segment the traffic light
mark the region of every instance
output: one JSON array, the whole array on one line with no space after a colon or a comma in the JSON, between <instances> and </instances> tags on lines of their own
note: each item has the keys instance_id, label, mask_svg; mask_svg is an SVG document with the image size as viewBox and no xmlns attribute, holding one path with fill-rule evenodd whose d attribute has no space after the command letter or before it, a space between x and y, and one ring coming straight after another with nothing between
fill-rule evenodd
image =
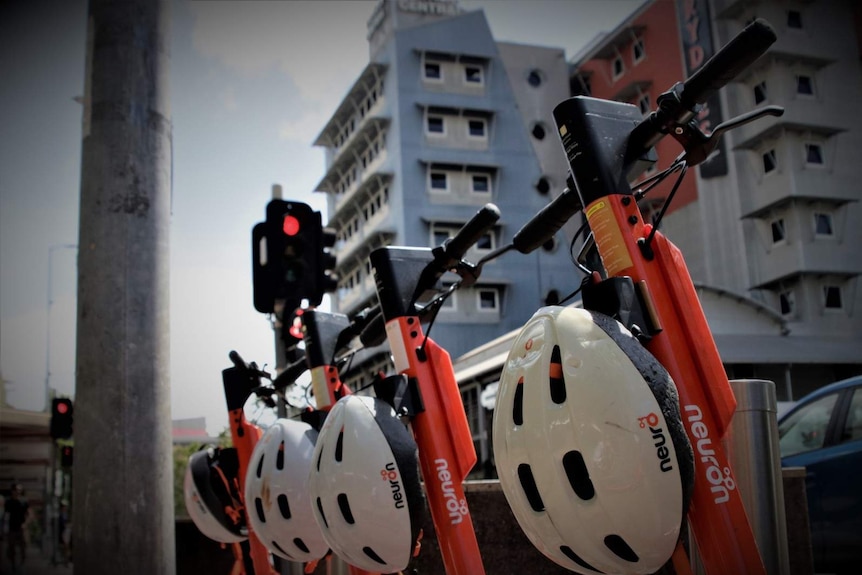
<instances>
[{"instance_id":1,"label":"traffic light","mask_svg":"<svg viewBox=\"0 0 862 575\"><path fill-rule=\"evenodd\" d=\"M292 309L300 306L303 299L307 299L310 305L318 305L321 300L318 288L318 264L321 251L322 227L320 214L305 203L275 199L269 202L266 211L266 221L256 225L252 232L253 254L254 307L262 313L273 313L275 300L284 300L286 308Z\"/></svg>"},{"instance_id":2,"label":"traffic light","mask_svg":"<svg viewBox=\"0 0 862 575\"><path fill-rule=\"evenodd\" d=\"M73 404L71 399L67 398L54 398L52 402L50 426L50 434L53 439L66 439L71 437L73 433Z\"/></svg>"},{"instance_id":3,"label":"traffic light","mask_svg":"<svg viewBox=\"0 0 862 575\"><path fill-rule=\"evenodd\" d=\"M69 445L65 445L61 448L60 455L60 463L61 467L66 468L72 467L73 463L73 447Z\"/></svg>"}]
</instances>

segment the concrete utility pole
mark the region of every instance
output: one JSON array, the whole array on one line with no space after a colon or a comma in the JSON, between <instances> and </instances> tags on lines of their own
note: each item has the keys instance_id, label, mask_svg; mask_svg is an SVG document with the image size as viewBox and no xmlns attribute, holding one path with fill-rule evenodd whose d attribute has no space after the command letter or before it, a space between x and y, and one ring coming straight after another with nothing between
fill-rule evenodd
<instances>
[{"instance_id":1,"label":"concrete utility pole","mask_svg":"<svg viewBox=\"0 0 862 575\"><path fill-rule=\"evenodd\" d=\"M172 145L169 94L170 0L90 0L83 133L79 248L75 444L73 503L74 570L76 574L170 575L176 573L169 367L169 226L171 195Z\"/></svg>"}]
</instances>

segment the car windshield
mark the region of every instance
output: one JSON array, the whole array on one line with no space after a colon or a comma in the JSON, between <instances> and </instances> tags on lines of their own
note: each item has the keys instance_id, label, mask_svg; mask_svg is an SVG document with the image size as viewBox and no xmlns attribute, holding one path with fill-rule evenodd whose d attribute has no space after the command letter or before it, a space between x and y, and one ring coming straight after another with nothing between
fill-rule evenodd
<instances>
[{"instance_id":1,"label":"car windshield","mask_svg":"<svg viewBox=\"0 0 862 575\"><path fill-rule=\"evenodd\" d=\"M854 390L853 395L849 409L846 423L844 431L842 435L842 441L854 441L862 438L862 388L858 388Z\"/></svg>"},{"instance_id":2,"label":"car windshield","mask_svg":"<svg viewBox=\"0 0 862 575\"><path fill-rule=\"evenodd\" d=\"M780 455L784 457L820 448L824 445L828 424L838 396L837 392L820 398L794 412L781 422L778 429L779 433Z\"/></svg>"}]
</instances>

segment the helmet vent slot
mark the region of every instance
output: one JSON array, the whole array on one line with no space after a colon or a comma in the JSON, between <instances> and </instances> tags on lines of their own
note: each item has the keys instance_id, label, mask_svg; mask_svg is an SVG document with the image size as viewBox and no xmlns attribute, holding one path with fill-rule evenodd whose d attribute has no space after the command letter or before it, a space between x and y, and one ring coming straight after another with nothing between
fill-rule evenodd
<instances>
[{"instance_id":1,"label":"helmet vent slot","mask_svg":"<svg viewBox=\"0 0 862 575\"><path fill-rule=\"evenodd\" d=\"M279 446L279 448L276 457L276 468L279 470L283 470L284 466L284 442L282 441Z\"/></svg>"},{"instance_id":2,"label":"helmet vent slot","mask_svg":"<svg viewBox=\"0 0 862 575\"><path fill-rule=\"evenodd\" d=\"M255 506L259 521L262 523L266 522L265 514L263 508L262 500L258 497L259 498L255 498Z\"/></svg>"},{"instance_id":3,"label":"helmet vent slot","mask_svg":"<svg viewBox=\"0 0 862 575\"><path fill-rule=\"evenodd\" d=\"M563 456L562 463L571 486L576 495L581 499L586 501L592 499L595 495L595 488L590 478L589 473L582 455L579 451L570 451Z\"/></svg>"},{"instance_id":4,"label":"helmet vent slot","mask_svg":"<svg viewBox=\"0 0 862 575\"><path fill-rule=\"evenodd\" d=\"M297 537L293 541L296 546L303 552L305 553L309 553L309 549L306 544L305 544L301 538Z\"/></svg>"},{"instance_id":5,"label":"helmet vent slot","mask_svg":"<svg viewBox=\"0 0 862 575\"><path fill-rule=\"evenodd\" d=\"M521 377L516 386L514 394L513 409L513 418L514 424L519 426L523 424L523 377Z\"/></svg>"},{"instance_id":6,"label":"helmet vent slot","mask_svg":"<svg viewBox=\"0 0 862 575\"><path fill-rule=\"evenodd\" d=\"M347 496L345 493L340 493L337 497L339 508L346 522L350 524L354 524L355 520L352 514L349 504Z\"/></svg>"},{"instance_id":7,"label":"helmet vent slot","mask_svg":"<svg viewBox=\"0 0 862 575\"><path fill-rule=\"evenodd\" d=\"M258 464L256 470L256 474L257 478L261 478L262 474L262 470L264 459L264 455L263 453L259 459Z\"/></svg>"},{"instance_id":8,"label":"helmet vent slot","mask_svg":"<svg viewBox=\"0 0 862 575\"><path fill-rule=\"evenodd\" d=\"M282 517L288 521L291 517L291 513L288 501L286 494L281 494L277 497L277 501Z\"/></svg>"},{"instance_id":9,"label":"helmet vent slot","mask_svg":"<svg viewBox=\"0 0 862 575\"><path fill-rule=\"evenodd\" d=\"M335 450L335 459L337 462L341 462L343 457L343 445L344 429L342 428L337 438Z\"/></svg>"},{"instance_id":10,"label":"helmet vent slot","mask_svg":"<svg viewBox=\"0 0 862 575\"><path fill-rule=\"evenodd\" d=\"M585 561L580 557L569 547L565 545L560 546L560 551L567 557L572 561L581 567L598 573L603 573Z\"/></svg>"},{"instance_id":11,"label":"helmet vent slot","mask_svg":"<svg viewBox=\"0 0 862 575\"><path fill-rule=\"evenodd\" d=\"M323 452L322 448L321 451L319 453L318 459L316 464L316 468L319 473L320 470L321 461L323 453Z\"/></svg>"},{"instance_id":12,"label":"helmet vent slot","mask_svg":"<svg viewBox=\"0 0 862 575\"><path fill-rule=\"evenodd\" d=\"M552 401L557 404L563 404L566 400L566 393L565 382L562 369L561 354L559 346L555 345L552 350L551 358L549 368L549 381L550 393Z\"/></svg>"},{"instance_id":13,"label":"helmet vent slot","mask_svg":"<svg viewBox=\"0 0 862 575\"><path fill-rule=\"evenodd\" d=\"M280 553L286 557L291 560L295 559L288 553L275 541L271 541L272 546L274 546Z\"/></svg>"},{"instance_id":14,"label":"helmet vent slot","mask_svg":"<svg viewBox=\"0 0 862 575\"><path fill-rule=\"evenodd\" d=\"M329 529L328 528L328 522L324 513L322 505L321 499L318 497L316 501L317 506L321 517L324 523L325 528Z\"/></svg>"},{"instance_id":15,"label":"helmet vent slot","mask_svg":"<svg viewBox=\"0 0 862 575\"><path fill-rule=\"evenodd\" d=\"M382 565L386 565L386 563L371 547L365 546L362 551L370 558Z\"/></svg>"},{"instance_id":16,"label":"helmet vent slot","mask_svg":"<svg viewBox=\"0 0 862 575\"><path fill-rule=\"evenodd\" d=\"M634 563L639 561L639 557L625 541L623 538L618 535L613 534L605 537L604 542L608 549L624 560Z\"/></svg>"},{"instance_id":17,"label":"helmet vent slot","mask_svg":"<svg viewBox=\"0 0 862 575\"><path fill-rule=\"evenodd\" d=\"M545 510L544 504L540 495L533 476L530 465L521 463L518 467L518 474L522 488L532 509L537 512L541 512Z\"/></svg>"}]
</instances>

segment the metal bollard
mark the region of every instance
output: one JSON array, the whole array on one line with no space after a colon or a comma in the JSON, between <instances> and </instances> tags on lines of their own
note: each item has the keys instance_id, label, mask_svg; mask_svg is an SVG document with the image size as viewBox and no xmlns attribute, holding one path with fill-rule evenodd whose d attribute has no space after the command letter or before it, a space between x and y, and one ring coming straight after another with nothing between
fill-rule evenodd
<instances>
[{"instance_id":1,"label":"metal bollard","mask_svg":"<svg viewBox=\"0 0 862 575\"><path fill-rule=\"evenodd\" d=\"M783 483L781 468L777 422L777 403L774 382L766 380L745 379L729 381L738 403L728 432L723 441L728 453L732 468L768 574L787 575L790 569L787 539Z\"/></svg>"},{"instance_id":2,"label":"metal bollard","mask_svg":"<svg viewBox=\"0 0 862 575\"><path fill-rule=\"evenodd\" d=\"M767 380L744 379L729 381L737 401L737 407L727 433L721 441L728 455L736 482L768 575L789 575L790 569L784 501L784 494L777 426L777 404L774 382ZM701 575L705 573L691 536L690 541L692 569L694 573Z\"/></svg>"}]
</instances>

